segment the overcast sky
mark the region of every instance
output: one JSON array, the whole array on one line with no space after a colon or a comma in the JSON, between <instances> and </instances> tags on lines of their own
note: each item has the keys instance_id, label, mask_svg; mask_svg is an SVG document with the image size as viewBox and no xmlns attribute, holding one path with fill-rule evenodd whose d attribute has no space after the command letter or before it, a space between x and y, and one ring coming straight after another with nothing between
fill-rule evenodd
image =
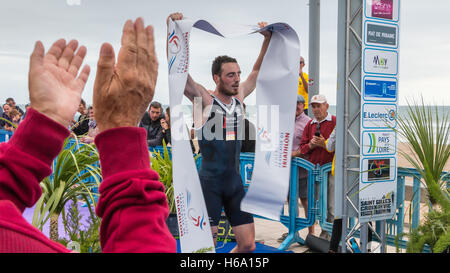
<instances>
[{"instance_id":1,"label":"overcast sky","mask_svg":"<svg viewBox=\"0 0 450 273\"><path fill-rule=\"evenodd\" d=\"M8 97L14 97L17 103L28 103L27 79L29 56L36 40L42 40L47 50L56 39L63 38L69 40L75 38L89 49L85 62L91 66L91 74L82 97L90 104L92 103L93 85L100 46L104 42L112 43L117 53L120 47L121 30L125 21L130 18L143 17L146 24L152 24L155 28L157 54L160 65L155 100L168 104L168 86L167 63L165 52L166 29L165 20L170 13L180 11L187 17L194 19L204 19L214 22L231 22L235 24L255 24L260 21L266 21L270 23L285 22L292 26L300 37L301 55L305 57L308 72L308 0L229 0L225 1L207 0L174 0L168 1L146 0L18 0L12 1L0 0L0 103ZM450 21L448 15L450 8L450 1L440 0L427 1L417 0L402 1L401 12L399 81L400 104L405 104L407 98L416 98L422 94L429 103L450 105ZM210 70L212 61L216 56L226 54L237 58L245 79L258 55L263 38L258 34L240 38L225 39L194 29L191 38L191 61L190 72L194 79L209 89L215 89ZM337 0L321 0L321 41L320 92L328 97L331 105L336 103L337 48ZM255 104L255 93L247 99L246 104Z\"/></svg>"}]
</instances>

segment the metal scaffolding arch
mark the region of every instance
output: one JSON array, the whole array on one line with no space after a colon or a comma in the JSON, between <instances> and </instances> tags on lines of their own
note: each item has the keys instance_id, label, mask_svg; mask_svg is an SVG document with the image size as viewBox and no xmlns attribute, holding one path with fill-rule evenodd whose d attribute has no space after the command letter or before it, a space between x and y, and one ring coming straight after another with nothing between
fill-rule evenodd
<instances>
[{"instance_id":1,"label":"metal scaffolding arch","mask_svg":"<svg viewBox=\"0 0 450 273\"><path fill-rule=\"evenodd\" d=\"M338 63L337 114L338 118L336 130L337 134L336 151L336 191L335 198L336 216L342 216L342 234L341 249L344 253L349 245L348 241L358 230L360 235L361 251L367 253L368 227L372 229L373 234L382 242L380 251L384 253L385 245L384 233L386 221L381 221L382 235L378 235L372 227L366 223L357 223L352 229L348 230L350 217L358 217L359 211L358 201L359 197L360 168L361 130L360 122L361 118L361 89L363 29L362 22L364 14L364 0L339 0L338 7Z\"/></svg>"}]
</instances>

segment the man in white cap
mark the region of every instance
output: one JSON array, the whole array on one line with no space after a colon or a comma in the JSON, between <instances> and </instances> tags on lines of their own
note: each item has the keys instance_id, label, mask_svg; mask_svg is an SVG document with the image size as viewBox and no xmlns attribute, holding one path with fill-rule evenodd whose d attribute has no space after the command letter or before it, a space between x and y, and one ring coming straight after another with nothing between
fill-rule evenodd
<instances>
[{"instance_id":1,"label":"man in white cap","mask_svg":"<svg viewBox=\"0 0 450 273\"><path fill-rule=\"evenodd\" d=\"M308 156L308 160L314 164L318 164L323 165L332 162L334 154L327 151L325 142L329 137L336 125L336 117L328 113L329 105L325 96L320 94L312 97L310 101L310 109L312 110L314 117L305 127L300 144L301 153L306 156ZM333 222L334 218L334 176L329 175L328 179L327 206L327 222ZM321 237L329 240L329 234L323 231L320 236ZM316 197L318 193L316 190Z\"/></svg>"}]
</instances>

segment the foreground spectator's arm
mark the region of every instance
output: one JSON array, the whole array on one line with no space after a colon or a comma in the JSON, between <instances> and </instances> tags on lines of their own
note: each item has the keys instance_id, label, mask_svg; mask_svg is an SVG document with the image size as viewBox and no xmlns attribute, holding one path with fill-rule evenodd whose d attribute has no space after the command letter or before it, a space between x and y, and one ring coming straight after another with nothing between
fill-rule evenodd
<instances>
[{"instance_id":1,"label":"foreground spectator's arm","mask_svg":"<svg viewBox=\"0 0 450 273\"><path fill-rule=\"evenodd\" d=\"M0 144L0 200L8 200L12 201L21 213L27 207L32 207L40 197L42 193L39 183L46 177L51 174L51 164L54 158L58 155L62 148L63 143L69 132L66 128L42 114L30 107L29 113L9 142Z\"/></svg>"},{"instance_id":2,"label":"foreground spectator's arm","mask_svg":"<svg viewBox=\"0 0 450 273\"><path fill-rule=\"evenodd\" d=\"M77 51L78 43L75 39L66 44L66 40L60 39L54 43L46 55L42 42L37 42L30 58L29 83L30 109L25 119L9 142L4 144L0 145L0 252L69 252L65 247L50 240L37 229L31 226L21 215L25 207L32 207L41 195L40 181L51 173L51 164L53 160L61 150L65 138L69 135L69 131L66 129L75 113L81 98L81 94L87 80L90 70L88 66L84 67L77 78L78 72L86 53L86 48L82 46Z\"/></svg>"},{"instance_id":3,"label":"foreground spectator's arm","mask_svg":"<svg viewBox=\"0 0 450 273\"><path fill-rule=\"evenodd\" d=\"M29 83L30 101L30 114L16 132L16 136L12 138L8 144L2 146L0 162L1 166L0 185L1 192L0 199L7 199L11 201L22 211L27 206L33 206L41 194L40 181L51 173L50 164L60 151L64 140L69 134L67 129L77 108L90 71L89 67L85 66L77 78L78 72L86 53L86 48L83 46L75 53L79 43L75 40L70 41L66 46L66 40L60 39L54 43L46 55L43 45L40 41L36 43L34 50L30 58ZM23 156L24 160L13 155L14 153Z\"/></svg>"},{"instance_id":4,"label":"foreground spectator's arm","mask_svg":"<svg viewBox=\"0 0 450 273\"><path fill-rule=\"evenodd\" d=\"M145 28L142 19L138 18L134 24L130 19L125 24L122 37L122 45L116 62L114 50L110 44L104 43L101 48L94 88L94 111L99 131L95 141L99 151L102 169L103 181L100 190L100 198L95 212L102 218L101 231L101 243L103 252L176 252L176 244L167 227L165 222L168 215L168 206L163 186L159 181L157 173L150 169L149 154L146 143L146 134L144 129L136 127L153 97L156 83L158 65L154 45L153 27L149 26Z\"/></svg>"},{"instance_id":5,"label":"foreground spectator's arm","mask_svg":"<svg viewBox=\"0 0 450 273\"><path fill-rule=\"evenodd\" d=\"M101 196L96 209L97 214L102 217L101 232L101 243L103 252L176 252L176 244L166 225L166 219L169 212L163 185L159 180L158 174L150 168L149 154L146 142L146 133L142 128L130 127L123 127L108 130L101 133L97 136L95 141L99 151L102 169L103 179L100 189Z\"/></svg>"},{"instance_id":6,"label":"foreground spectator's arm","mask_svg":"<svg viewBox=\"0 0 450 273\"><path fill-rule=\"evenodd\" d=\"M64 246L52 241L37 229L33 227L23 218L22 213L26 207L32 207L40 197L42 192L39 182L51 173L51 163L61 150L65 138L69 135L69 131L63 126L45 116L32 108L30 108L26 117L20 125L9 142L0 144L0 253L30 252L53 253L70 252Z\"/></svg>"}]
</instances>

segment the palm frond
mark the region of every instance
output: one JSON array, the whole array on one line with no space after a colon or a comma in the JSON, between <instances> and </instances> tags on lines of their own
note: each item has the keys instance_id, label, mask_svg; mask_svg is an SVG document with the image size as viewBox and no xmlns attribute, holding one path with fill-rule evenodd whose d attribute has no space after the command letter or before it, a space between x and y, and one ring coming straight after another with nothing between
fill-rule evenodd
<instances>
[{"instance_id":1,"label":"palm frond","mask_svg":"<svg viewBox=\"0 0 450 273\"><path fill-rule=\"evenodd\" d=\"M85 200L92 215L92 210L91 206L95 206L98 194L93 193L93 188L99 186L101 179L101 171L99 165L99 155L94 146L89 144L80 144L76 137L72 142L68 137L64 142L64 148L60 153L52 165L52 175L46 178L40 183L43 193L36 206L33 218L33 225L42 229L43 225L49 220L52 214L63 214L65 217L65 205L70 200L76 199L81 197Z\"/></svg>"}]
</instances>

